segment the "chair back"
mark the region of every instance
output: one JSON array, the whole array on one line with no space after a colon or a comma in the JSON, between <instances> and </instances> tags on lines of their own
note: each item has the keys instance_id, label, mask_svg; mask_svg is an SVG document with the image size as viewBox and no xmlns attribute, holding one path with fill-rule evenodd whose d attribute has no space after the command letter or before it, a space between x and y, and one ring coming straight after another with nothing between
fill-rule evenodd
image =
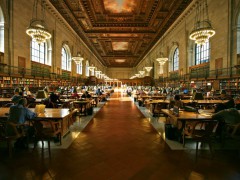
<instances>
[{"instance_id":1,"label":"chair back","mask_svg":"<svg viewBox=\"0 0 240 180\"><path fill-rule=\"evenodd\" d=\"M0 141L6 141L6 126L5 122L0 122Z\"/></svg>"},{"instance_id":2,"label":"chair back","mask_svg":"<svg viewBox=\"0 0 240 180\"><path fill-rule=\"evenodd\" d=\"M218 120L201 120L197 122L196 122L193 129L192 136L193 138L197 138L201 141L202 140L210 140L211 137L215 134L218 124Z\"/></svg>"}]
</instances>

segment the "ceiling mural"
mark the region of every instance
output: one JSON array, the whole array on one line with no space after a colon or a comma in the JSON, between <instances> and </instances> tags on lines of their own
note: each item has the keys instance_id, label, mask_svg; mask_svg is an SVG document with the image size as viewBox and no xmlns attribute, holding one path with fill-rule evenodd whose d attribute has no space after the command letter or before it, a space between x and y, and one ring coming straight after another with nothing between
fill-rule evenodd
<instances>
[{"instance_id":1,"label":"ceiling mural","mask_svg":"<svg viewBox=\"0 0 240 180\"><path fill-rule=\"evenodd\" d=\"M103 0L104 4L105 10L110 12L111 13L133 13L136 8L136 0Z\"/></svg>"},{"instance_id":2,"label":"ceiling mural","mask_svg":"<svg viewBox=\"0 0 240 180\"><path fill-rule=\"evenodd\" d=\"M49 0L57 10L82 39L101 62L104 65L108 67L135 67L176 19L186 8L192 0Z\"/></svg>"}]
</instances>

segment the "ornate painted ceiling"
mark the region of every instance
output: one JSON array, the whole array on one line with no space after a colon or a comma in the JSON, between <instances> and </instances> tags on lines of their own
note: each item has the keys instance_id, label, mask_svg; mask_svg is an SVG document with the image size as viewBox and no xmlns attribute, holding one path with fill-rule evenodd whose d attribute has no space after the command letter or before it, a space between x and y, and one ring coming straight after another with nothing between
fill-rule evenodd
<instances>
[{"instance_id":1,"label":"ornate painted ceiling","mask_svg":"<svg viewBox=\"0 0 240 180\"><path fill-rule=\"evenodd\" d=\"M107 67L135 67L151 48L184 10L189 5L192 0L50 0L51 3L69 24L78 34L101 62L101 63Z\"/></svg>"}]
</instances>

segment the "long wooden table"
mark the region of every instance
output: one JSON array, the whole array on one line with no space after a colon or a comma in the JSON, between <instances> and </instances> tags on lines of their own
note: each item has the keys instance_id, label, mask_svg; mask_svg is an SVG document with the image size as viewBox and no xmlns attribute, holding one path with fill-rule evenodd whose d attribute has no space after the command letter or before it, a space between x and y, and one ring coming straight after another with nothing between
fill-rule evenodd
<instances>
[{"instance_id":1,"label":"long wooden table","mask_svg":"<svg viewBox=\"0 0 240 180\"><path fill-rule=\"evenodd\" d=\"M230 100L194 100L196 101L192 100L183 100L181 101L185 104L197 102L195 103L200 104L204 104L208 105L213 104L219 104L228 102Z\"/></svg>"},{"instance_id":2,"label":"long wooden table","mask_svg":"<svg viewBox=\"0 0 240 180\"><path fill-rule=\"evenodd\" d=\"M77 100L73 101L74 104L77 109L78 109L79 113L84 115L87 116L88 114L87 112L90 107L91 109L91 105L94 100L95 99L86 99L82 100Z\"/></svg>"},{"instance_id":3,"label":"long wooden table","mask_svg":"<svg viewBox=\"0 0 240 180\"><path fill-rule=\"evenodd\" d=\"M166 116L171 118L173 120L172 124L178 127L178 129L181 133L182 135L182 139L183 147L185 144L185 129L187 122L189 122L191 123L195 121L207 120L211 120L212 118L212 114L214 114L210 111L203 111L203 113L190 112L184 111L180 111L178 116L175 115L172 110L166 109L162 109L162 111ZM181 122L181 126L178 125L178 122Z\"/></svg>"},{"instance_id":4,"label":"long wooden table","mask_svg":"<svg viewBox=\"0 0 240 180\"><path fill-rule=\"evenodd\" d=\"M69 132L69 128L71 124L71 116L78 110L75 110L69 111L69 109L61 108L45 108L45 112L37 115L38 116L34 119L36 120L41 119L57 121L60 121L61 125L62 132L62 136L64 136ZM1 108L0 109L0 119L6 119L8 118L9 108L5 108L3 107ZM28 108L31 110L34 112L35 112L35 109L33 108Z\"/></svg>"}]
</instances>

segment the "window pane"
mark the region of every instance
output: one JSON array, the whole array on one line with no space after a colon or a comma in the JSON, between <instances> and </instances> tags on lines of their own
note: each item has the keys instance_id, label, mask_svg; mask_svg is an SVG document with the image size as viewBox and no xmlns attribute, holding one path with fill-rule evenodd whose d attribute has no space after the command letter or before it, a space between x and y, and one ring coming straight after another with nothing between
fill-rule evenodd
<instances>
[{"instance_id":1,"label":"window pane","mask_svg":"<svg viewBox=\"0 0 240 180\"><path fill-rule=\"evenodd\" d=\"M63 70L67 70L67 54L65 48L62 48L62 68Z\"/></svg>"},{"instance_id":2,"label":"window pane","mask_svg":"<svg viewBox=\"0 0 240 180\"><path fill-rule=\"evenodd\" d=\"M174 53L173 56L173 71L180 69L179 68L179 50L180 49L176 48Z\"/></svg>"},{"instance_id":3,"label":"window pane","mask_svg":"<svg viewBox=\"0 0 240 180\"><path fill-rule=\"evenodd\" d=\"M45 43L38 44L35 40L32 40L31 45L31 60L37 62L44 64L45 64Z\"/></svg>"},{"instance_id":4,"label":"window pane","mask_svg":"<svg viewBox=\"0 0 240 180\"><path fill-rule=\"evenodd\" d=\"M209 62L209 57L210 51L209 42L205 43L205 44L201 46L202 45L195 45L195 65L196 65Z\"/></svg>"}]
</instances>

